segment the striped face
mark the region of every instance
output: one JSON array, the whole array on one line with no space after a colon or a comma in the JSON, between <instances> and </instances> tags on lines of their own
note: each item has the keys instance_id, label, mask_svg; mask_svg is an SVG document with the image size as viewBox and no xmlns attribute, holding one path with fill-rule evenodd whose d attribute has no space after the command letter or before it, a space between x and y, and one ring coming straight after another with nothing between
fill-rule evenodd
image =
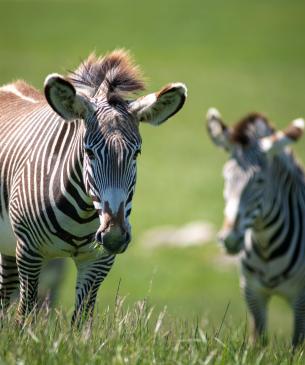
<instances>
[{"instance_id":1,"label":"striped face","mask_svg":"<svg viewBox=\"0 0 305 365\"><path fill-rule=\"evenodd\" d=\"M225 247L229 254L233 254L238 253L241 249L243 245L245 233L247 229L252 227L257 217L261 216L261 209L264 196L266 170L266 161L263 154L256 148L244 148L237 145L232 152L230 160L225 164L223 172L224 180L224 191L225 207L224 214L225 218L223 227L218 236L220 241Z\"/></svg>"},{"instance_id":2,"label":"striped face","mask_svg":"<svg viewBox=\"0 0 305 365\"><path fill-rule=\"evenodd\" d=\"M207 115L209 135L215 144L225 149L230 155L229 161L225 164L223 172L224 178L224 192L225 206L223 227L218 236L220 241L230 254L237 254L243 249L245 233L262 219L265 211L273 203L268 200L274 187L272 170L276 156L285 156L284 147L299 138L302 129L300 119L296 120L284 131L275 132L268 122L265 117L256 113L250 114L230 129L222 122L219 112L214 109L210 109Z\"/></svg>"},{"instance_id":3,"label":"striped face","mask_svg":"<svg viewBox=\"0 0 305 365\"><path fill-rule=\"evenodd\" d=\"M82 143L83 171L83 177L87 194L91 196L94 206L99 214L100 226L95 236L95 240L110 252L115 254L125 251L131 239L131 228L129 222L130 209L136 181L136 160L141 148L141 140L139 132L139 122L146 122L153 125L161 124L174 114L183 106L186 96L186 87L181 83L167 85L157 93L149 94L132 101L124 100L120 94L113 94L114 86L109 89L110 81L101 84L94 96L89 96L76 89L69 81L58 75L50 75L47 79L45 85L45 95L50 106L66 121L78 119L85 132ZM127 81L123 73L119 78L114 79L113 83L117 88L118 83ZM113 77L118 68L117 63L114 70L109 77ZM123 83L120 88L124 89Z\"/></svg>"},{"instance_id":4,"label":"striped face","mask_svg":"<svg viewBox=\"0 0 305 365\"><path fill-rule=\"evenodd\" d=\"M131 238L131 229L129 221L129 217L131 212L133 194L135 189L136 177L136 161L141 149L141 140L138 129L138 123L123 105L115 110L106 104L100 103L93 118L87 121L84 139L84 179L87 192L92 198L94 206L99 213L100 221L100 227L96 234L96 241L100 243L109 251L117 253L121 253L126 249Z\"/></svg>"}]
</instances>

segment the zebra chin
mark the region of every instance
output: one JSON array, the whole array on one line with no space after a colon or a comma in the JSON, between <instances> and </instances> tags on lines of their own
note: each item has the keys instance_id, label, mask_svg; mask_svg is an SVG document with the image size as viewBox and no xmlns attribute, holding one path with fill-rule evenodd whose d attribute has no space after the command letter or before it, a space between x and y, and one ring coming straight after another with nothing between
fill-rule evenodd
<instances>
[{"instance_id":1,"label":"zebra chin","mask_svg":"<svg viewBox=\"0 0 305 365\"><path fill-rule=\"evenodd\" d=\"M110 230L106 232L98 231L96 234L95 238L96 242L102 246L109 254L120 254L126 251L131 240L131 236L129 232L125 231L124 233L117 231L119 230L112 231L114 230Z\"/></svg>"}]
</instances>

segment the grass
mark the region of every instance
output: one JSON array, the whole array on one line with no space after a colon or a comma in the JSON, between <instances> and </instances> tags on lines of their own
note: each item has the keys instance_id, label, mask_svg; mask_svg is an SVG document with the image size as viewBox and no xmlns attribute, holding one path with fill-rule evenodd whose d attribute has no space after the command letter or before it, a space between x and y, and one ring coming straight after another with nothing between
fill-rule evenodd
<instances>
[{"instance_id":1,"label":"grass","mask_svg":"<svg viewBox=\"0 0 305 365\"><path fill-rule=\"evenodd\" d=\"M14 79L23 78L41 89L46 75L52 72L63 73L74 67L94 49L99 55L118 47L129 48L148 77L148 93L157 90L170 81L184 81L188 87L188 100L182 111L170 121L159 128L141 125L143 141L142 153L138 163L138 179L132 214L133 242L127 252L119 257L99 293L95 324L91 337L70 332L67 317L71 316L74 301L75 269L70 262L57 305L58 313L50 319L40 318L36 325L24 330L21 334L12 326L13 318L8 318L0 334L0 364L83 363L176 363L215 363L220 364L239 363L267 364L278 363L301 363L301 352L290 355L291 315L286 304L277 299L271 303L270 320L272 344L266 347L251 347L245 339L246 311L239 289L237 268L220 264L221 251L213 241L205 246L185 249L163 248L149 251L140 244L140 238L144 231L152 227L169 224L180 225L193 220L208 220L217 228L221 225L223 205L221 169L227 156L211 144L205 131L204 116L210 105L219 108L228 124L232 123L248 112L254 110L265 112L278 127L285 127L292 118L305 115L305 49L303 45L305 34L304 20L305 4L303 0L258 0L254 2L215 0L175 0L147 2L136 0L131 2L104 0L77 1L67 0L0 0L0 83L7 83ZM146 331L144 324L147 307L140 315L137 303L148 296L150 305L155 308ZM120 294L126 298L124 306L119 310L118 321L114 317L114 299L121 280ZM154 341L156 321L166 305L167 309L164 322ZM305 163L305 137L295 147L300 159ZM222 330L216 335L228 303L230 304Z\"/></svg>"},{"instance_id":2,"label":"grass","mask_svg":"<svg viewBox=\"0 0 305 365\"><path fill-rule=\"evenodd\" d=\"M71 330L66 314L61 311L51 314L40 314L34 323L26 325L22 330L12 325L14 321L14 313L12 307L3 324L3 329L0 334L1 345L0 350L0 364L30 364L34 365L47 364L138 364L189 364L227 364L304 364L303 349L293 350L287 341L275 339L267 346L256 345L252 344L247 335L247 322L237 325L227 317L227 307L219 320L209 325L208 330L205 322L195 317L190 321L174 318L166 312L166 308L161 311L157 311L149 303L148 299L136 302L131 305L126 305L123 297L117 295L112 306L102 310L95 320L93 330L88 327L78 331Z\"/></svg>"}]
</instances>

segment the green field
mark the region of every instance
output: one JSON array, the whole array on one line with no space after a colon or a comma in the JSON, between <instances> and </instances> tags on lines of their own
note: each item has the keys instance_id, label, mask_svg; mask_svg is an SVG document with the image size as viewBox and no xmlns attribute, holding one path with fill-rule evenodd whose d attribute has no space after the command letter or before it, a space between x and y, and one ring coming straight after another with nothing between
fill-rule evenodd
<instances>
[{"instance_id":1,"label":"green field","mask_svg":"<svg viewBox=\"0 0 305 365\"><path fill-rule=\"evenodd\" d=\"M214 241L202 247L147 249L139 243L141 235L149 228L165 225L181 225L188 222L204 220L213 223L216 229L221 226L223 205L221 168L227 157L224 152L215 148L209 140L204 126L204 116L209 107L216 106L230 124L252 110L263 112L279 127L284 127L293 119L300 116L305 117L305 1L263 0L252 1L199 0L139 1L108 0L84 1L78 0L28 1L0 0L0 84L8 83L14 79L23 78L41 89L46 75L52 72L64 73L74 68L93 50L100 54L122 47L130 50L146 75L148 82L148 92L156 91L168 82L179 81L186 83L188 90L188 100L182 111L161 127L142 126L143 148L138 163L138 180L131 221L133 228L133 242L127 252L120 256L99 292L94 332L86 343L86 335L70 334L67 323L73 309L75 272L72 262L62 284L57 317L25 330L19 335L17 330L10 325L13 321L4 324L0 337L0 364L81 364L85 363L128 364L206 364L210 363L225 364L269 364L302 363L301 353L295 354L294 361L288 351L291 329L290 313L285 303L276 299L271 304L271 344L266 348L252 348L244 336L248 325L245 306L239 291L238 268L220 264L221 250ZM155 310L149 325L136 322L145 320L145 313L137 313L137 302L145 299ZM167 313L160 332L155 335L154 330L158 316L166 306ZM119 286L119 296L127 297L116 319L114 309ZM301 160L305 163L305 137L295 148Z\"/></svg>"}]
</instances>

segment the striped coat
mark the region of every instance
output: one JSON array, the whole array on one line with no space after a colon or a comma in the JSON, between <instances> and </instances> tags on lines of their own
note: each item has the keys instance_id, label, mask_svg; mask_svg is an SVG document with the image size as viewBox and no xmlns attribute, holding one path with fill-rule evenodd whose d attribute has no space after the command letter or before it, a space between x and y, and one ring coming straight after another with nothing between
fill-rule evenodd
<instances>
[{"instance_id":1,"label":"striped coat","mask_svg":"<svg viewBox=\"0 0 305 365\"><path fill-rule=\"evenodd\" d=\"M181 109L185 99L186 90L183 84L170 84L159 92L131 100L131 94L145 88L140 73L125 51L116 51L100 59L92 55L73 72L65 77L53 74L46 78L44 95L21 80L0 88L0 172L0 229L1 275L0 298L3 311L7 306L13 291L20 285L20 298L18 312L20 322L36 305L39 274L45 261L58 257L71 257L77 266L76 304L72 321L79 323L82 316L92 315L98 287L109 271L117 254L125 251L131 239L131 229L129 218L136 179L136 158L141 148L139 122L147 122L157 126Z\"/></svg>"},{"instance_id":2,"label":"striped coat","mask_svg":"<svg viewBox=\"0 0 305 365\"><path fill-rule=\"evenodd\" d=\"M211 138L218 145L227 149L231 157L224 167L225 189L225 220L223 228L219 235L219 240L230 254L240 253L241 273L241 281L247 304L254 322L254 336L265 336L267 317L267 304L272 295L279 295L288 301L294 312L294 325L293 344L296 345L305 339L305 172L287 146L300 138L304 129L304 120L296 119L285 131L276 131L264 116L254 113L247 116L234 126L229 128L223 123L218 112L211 109L208 114L208 127Z\"/></svg>"}]
</instances>

